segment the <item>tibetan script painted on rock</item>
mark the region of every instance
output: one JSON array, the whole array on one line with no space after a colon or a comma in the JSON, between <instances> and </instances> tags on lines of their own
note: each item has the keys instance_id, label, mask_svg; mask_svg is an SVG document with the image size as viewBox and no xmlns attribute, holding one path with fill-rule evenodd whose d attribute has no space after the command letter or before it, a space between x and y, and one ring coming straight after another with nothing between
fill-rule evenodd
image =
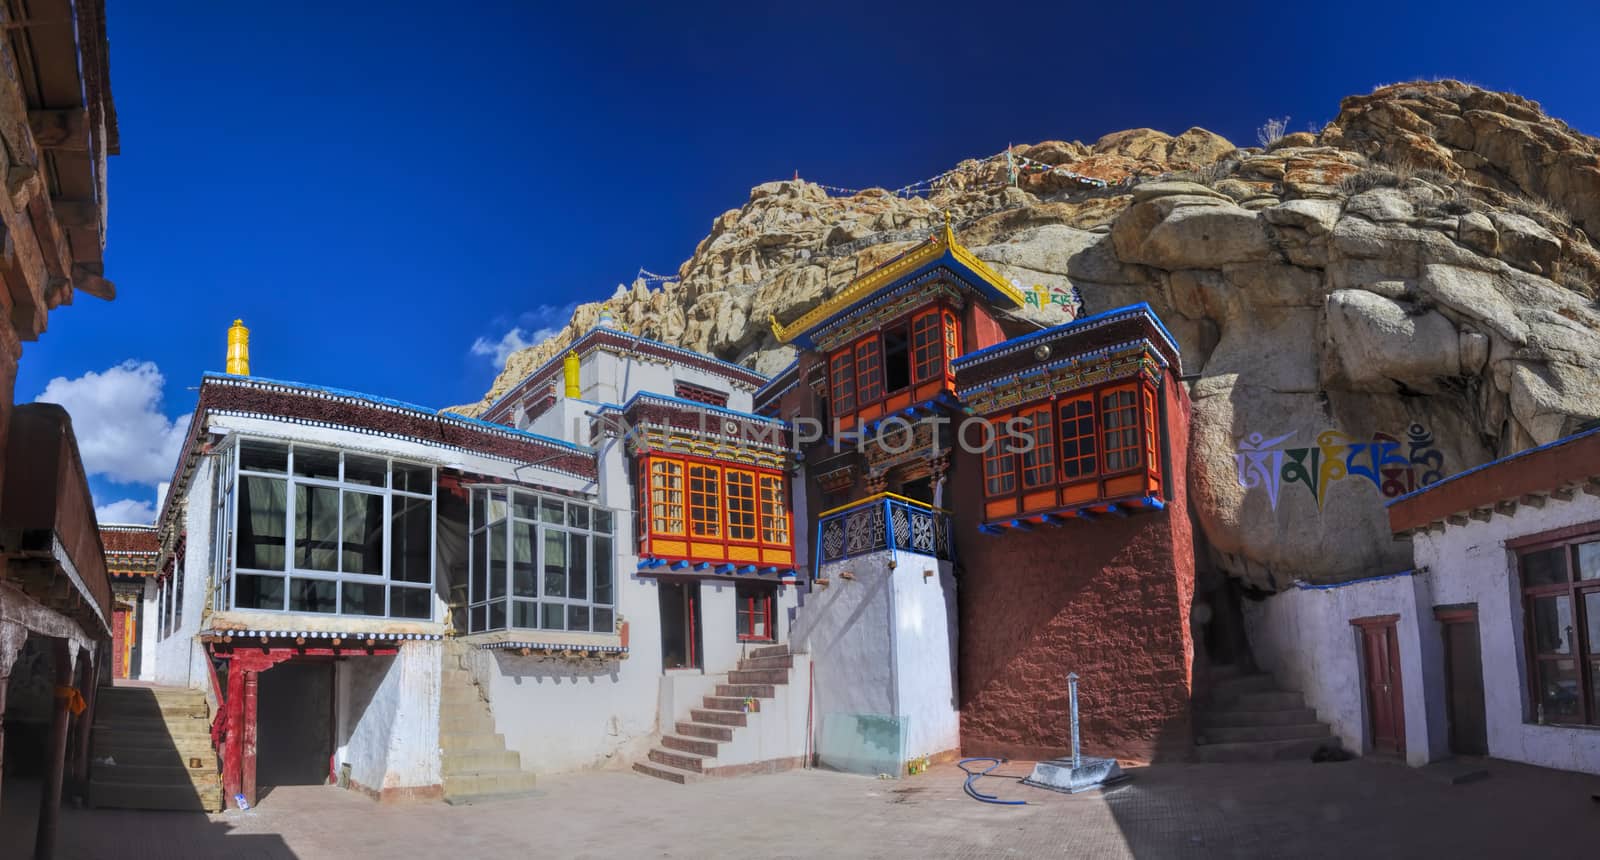
<instances>
[{"instance_id":1,"label":"tibetan script painted on rock","mask_svg":"<svg viewBox=\"0 0 1600 860\"><path fill-rule=\"evenodd\" d=\"M1432 434L1418 422L1408 428L1405 441L1383 432L1374 433L1367 442L1338 430L1328 429L1317 434L1314 446L1292 447L1295 432L1270 438L1255 432L1239 442L1235 458L1239 484L1246 489L1264 488L1274 511L1286 487L1297 484L1312 495L1320 512L1332 484L1345 480L1366 479L1386 498L1394 498L1443 479L1443 453L1435 448Z\"/></svg>"}]
</instances>

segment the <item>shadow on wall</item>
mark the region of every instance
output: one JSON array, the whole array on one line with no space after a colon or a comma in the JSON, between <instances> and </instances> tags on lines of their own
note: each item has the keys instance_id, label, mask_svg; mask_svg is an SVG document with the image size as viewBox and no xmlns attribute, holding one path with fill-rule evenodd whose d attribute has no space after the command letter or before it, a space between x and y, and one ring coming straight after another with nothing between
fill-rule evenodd
<instances>
[{"instance_id":1,"label":"shadow on wall","mask_svg":"<svg viewBox=\"0 0 1600 860\"><path fill-rule=\"evenodd\" d=\"M295 860L297 856L277 834L233 834L234 824L211 820L204 812L186 812L107 809L81 809L63 803L57 832L55 856L63 858L94 858L144 855L189 858L224 857L247 857L265 860ZM41 785L37 780L8 779L0 791L0 835L0 860L32 858ZM154 851L153 846L163 846L169 853Z\"/></svg>"},{"instance_id":2,"label":"shadow on wall","mask_svg":"<svg viewBox=\"0 0 1600 860\"><path fill-rule=\"evenodd\" d=\"M536 684L549 684L558 686L564 683L576 685L582 683L595 684L604 679L614 682L619 680L620 658L586 658L577 661L543 656L524 656L515 652L500 650L493 652L500 674L519 686L529 680Z\"/></svg>"}]
</instances>

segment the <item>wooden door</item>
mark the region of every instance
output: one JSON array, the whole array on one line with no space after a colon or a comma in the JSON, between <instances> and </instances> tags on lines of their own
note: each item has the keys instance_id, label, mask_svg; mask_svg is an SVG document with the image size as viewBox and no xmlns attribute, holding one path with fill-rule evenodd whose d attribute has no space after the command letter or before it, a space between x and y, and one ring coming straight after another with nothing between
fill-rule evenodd
<instances>
[{"instance_id":1,"label":"wooden door","mask_svg":"<svg viewBox=\"0 0 1600 860\"><path fill-rule=\"evenodd\" d=\"M129 678L131 640L128 634L130 612L125 606L115 606L112 626L113 640L113 678L124 679Z\"/></svg>"},{"instance_id":2,"label":"wooden door","mask_svg":"<svg viewBox=\"0 0 1600 860\"><path fill-rule=\"evenodd\" d=\"M699 592L698 582L672 582L664 581L659 584L663 658L663 669L685 669L701 667L700 643Z\"/></svg>"},{"instance_id":3,"label":"wooden door","mask_svg":"<svg viewBox=\"0 0 1600 860\"><path fill-rule=\"evenodd\" d=\"M1436 611L1436 616L1442 625L1445 650L1446 690L1446 705L1449 743L1452 753L1460 755L1487 755L1486 718L1478 623L1475 607Z\"/></svg>"},{"instance_id":4,"label":"wooden door","mask_svg":"<svg viewBox=\"0 0 1600 860\"><path fill-rule=\"evenodd\" d=\"M1403 755L1405 751L1404 709L1396 625L1399 617L1390 615L1352 621L1361 633L1362 662L1368 715L1368 733L1374 753Z\"/></svg>"}]
</instances>

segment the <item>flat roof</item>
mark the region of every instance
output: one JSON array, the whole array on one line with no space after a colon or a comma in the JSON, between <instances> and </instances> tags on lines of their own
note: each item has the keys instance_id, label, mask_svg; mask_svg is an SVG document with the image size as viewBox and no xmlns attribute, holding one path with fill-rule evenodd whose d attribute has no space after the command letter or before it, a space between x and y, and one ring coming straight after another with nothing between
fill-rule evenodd
<instances>
[{"instance_id":1,"label":"flat roof","mask_svg":"<svg viewBox=\"0 0 1600 860\"><path fill-rule=\"evenodd\" d=\"M1391 528L1394 532L1406 532L1446 520L1450 517L1530 495L1546 494L1570 486L1594 486L1596 477L1600 475L1600 426L1465 470L1390 501L1387 505Z\"/></svg>"}]
</instances>

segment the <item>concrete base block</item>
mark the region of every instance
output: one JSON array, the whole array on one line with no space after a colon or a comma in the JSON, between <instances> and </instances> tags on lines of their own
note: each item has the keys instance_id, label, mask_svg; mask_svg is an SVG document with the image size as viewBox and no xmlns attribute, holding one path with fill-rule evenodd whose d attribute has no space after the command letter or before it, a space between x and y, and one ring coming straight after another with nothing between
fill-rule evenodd
<instances>
[{"instance_id":1,"label":"concrete base block","mask_svg":"<svg viewBox=\"0 0 1600 860\"><path fill-rule=\"evenodd\" d=\"M1076 768L1071 757L1040 762L1036 764L1030 777L1022 781L1028 785L1068 793L1076 793L1118 784L1130 778L1122 770L1115 759L1087 756L1081 756Z\"/></svg>"}]
</instances>

